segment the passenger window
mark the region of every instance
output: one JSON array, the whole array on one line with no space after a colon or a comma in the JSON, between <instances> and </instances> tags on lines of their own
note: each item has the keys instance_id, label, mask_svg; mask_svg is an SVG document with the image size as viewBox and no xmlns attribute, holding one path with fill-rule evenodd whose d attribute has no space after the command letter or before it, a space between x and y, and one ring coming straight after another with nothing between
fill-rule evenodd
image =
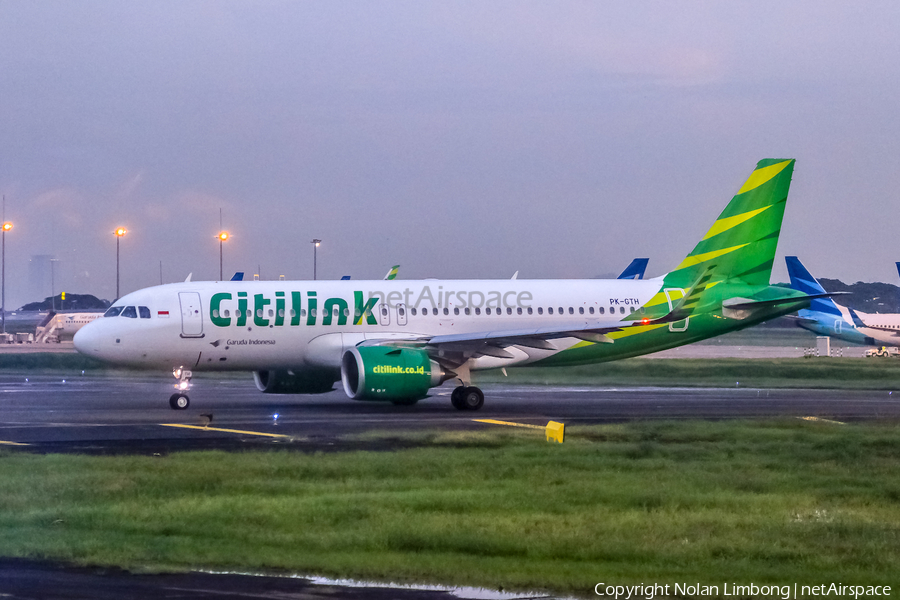
<instances>
[{"instance_id":1,"label":"passenger window","mask_svg":"<svg viewBox=\"0 0 900 600\"><path fill-rule=\"evenodd\" d=\"M383 306L381 309L381 314L386 317L388 314L388 308Z\"/></svg>"},{"instance_id":2,"label":"passenger window","mask_svg":"<svg viewBox=\"0 0 900 600\"><path fill-rule=\"evenodd\" d=\"M530 315L534 314L533 313L533 311L532 307L528 307L527 309L527 313Z\"/></svg>"},{"instance_id":3,"label":"passenger window","mask_svg":"<svg viewBox=\"0 0 900 600\"><path fill-rule=\"evenodd\" d=\"M539 315L542 315L543 313L543 309L542 307L538 307L537 311Z\"/></svg>"},{"instance_id":4,"label":"passenger window","mask_svg":"<svg viewBox=\"0 0 900 600\"><path fill-rule=\"evenodd\" d=\"M558 310L560 315L564 314L564 308L560 306Z\"/></svg>"},{"instance_id":5,"label":"passenger window","mask_svg":"<svg viewBox=\"0 0 900 600\"><path fill-rule=\"evenodd\" d=\"M511 315L512 313L512 309L509 307L507 307L506 311L508 315ZM519 309L520 314L521 313L521 309Z\"/></svg>"},{"instance_id":6,"label":"passenger window","mask_svg":"<svg viewBox=\"0 0 900 600\"><path fill-rule=\"evenodd\" d=\"M120 316L124 317L133 318L137 318L137 314L136 310L134 306L128 306L123 309Z\"/></svg>"},{"instance_id":7,"label":"passenger window","mask_svg":"<svg viewBox=\"0 0 900 600\"><path fill-rule=\"evenodd\" d=\"M584 314L584 309L583 307L579 307L579 314Z\"/></svg>"},{"instance_id":8,"label":"passenger window","mask_svg":"<svg viewBox=\"0 0 900 600\"><path fill-rule=\"evenodd\" d=\"M411 316L416 316L417 314L417 309L414 307L410 308L410 310Z\"/></svg>"},{"instance_id":9,"label":"passenger window","mask_svg":"<svg viewBox=\"0 0 900 600\"><path fill-rule=\"evenodd\" d=\"M283 309L279 309L278 311L278 315L280 318L284 318L285 314L285 310Z\"/></svg>"},{"instance_id":10,"label":"passenger window","mask_svg":"<svg viewBox=\"0 0 900 600\"><path fill-rule=\"evenodd\" d=\"M517 314L522 316L523 312L521 307L517 307Z\"/></svg>"},{"instance_id":11,"label":"passenger window","mask_svg":"<svg viewBox=\"0 0 900 600\"><path fill-rule=\"evenodd\" d=\"M603 307L599 307L598 310L599 314L605 314L605 308Z\"/></svg>"},{"instance_id":12,"label":"passenger window","mask_svg":"<svg viewBox=\"0 0 900 600\"><path fill-rule=\"evenodd\" d=\"M305 318L307 315L307 310L305 309L301 309L300 313L301 317Z\"/></svg>"},{"instance_id":13,"label":"passenger window","mask_svg":"<svg viewBox=\"0 0 900 600\"><path fill-rule=\"evenodd\" d=\"M120 307L111 307L104 313L103 317L114 317L118 316L122 311L123 307L119 306Z\"/></svg>"},{"instance_id":14,"label":"passenger window","mask_svg":"<svg viewBox=\"0 0 900 600\"><path fill-rule=\"evenodd\" d=\"M150 309L148 307L144 306L140 306L139 308L138 306L139 314L140 318L145 319L150 319L151 317Z\"/></svg>"},{"instance_id":15,"label":"passenger window","mask_svg":"<svg viewBox=\"0 0 900 600\"><path fill-rule=\"evenodd\" d=\"M594 314L595 310L594 312L594 307L589 307L589 312L590 314Z\"/></svg>"},{"instance_id":16,"label":"passenger window","mask_svg":"<svg viewBox=\"0 0 900 600\"><path fill-rule=\"evenodd\" d=\"M230 317L230 311L227 309L226 308L223 312L223 316L227 318L228 317Z\"/></svg>"},{"instance_id":17,"label":"passenger window","mask_svg":"<svg viewBox=\"0 0 900 600\"><path fill-rule=\"evenodd\" d=\"M491 315L492 312L490 307L487 307L485 310L486 315Z\"/></svg>"},{"instance_id":18,"label":"passenger window","mask_svg":"<svg viewBox=\"0 0 900 600\"><path fill-rule=\"evenodd\" d=\"M625 307L623 306L621 307L620 308L620 314L625 314Z\"/></svg>"},{"instance_id":19,"label":"passenger window","mask_svg":"<svg viewBox=\"0 0 900 600\"><path fill-rule=\"evenodd\" d=\"M635 312L635 308L634 307L630 307L630 313L634 313Z\"/></svg>"},{"instance_id":20,"label":"passenger window","mask_svg":"<svg viewBox=\"0 0 900 600\"><path fill-rule=\"evenodd\" d=\"M470 315L470 309L469 307L465 307L464 311L465 315Z\"/></svg>"},{"instance_id":21,"label":"passenger window","mask_svg":"<svg viewBox=\"0 0 900 600\"><path fill-rule=\"evenodd\" d=\"M400 317L405 316L405 312L404 308L400 307L399 309L398 307L398 313Z\"/></svg>"},{"instance_id":22,"label":"passenger window","mask_svg":"<svg viewBox=\"0 0 900 600\"><path fill-rule=\"evenodd\" d=\"M256 315L258 318L262 318L263 316L263 311L262 309L258 309L257 308Z\"/></svg>"},{"instance_id":23,"label":"passenger window","mask_svg":"<svg viewBox=\"0 0 900 600\"><path fill-rule=\"evenodd\" d=\"M269 318L274 317L274 311L273 309L269 309L268 312L268 316L271 317Z\"/></svg>"},{"instance_id":24,"label":"passenger window","mask_svg":"<svg viewBox=\"0 0 900 600\"><path fill-rule=\"evenodd\" d=\"M446 306L443 310L443 314L446 316L449 315L449 310Z\"/></svg>"},{"instance_id":25,"label":"passenger window","mask_svg":"<svg viewBox=\"0 0 900 600\"><path fill-rule=\"evenodd\" d=\"M548 307L548 314L552 315L554 312L552 307Z\"/></svg>"},{"instance_id":26,"label":"passenger window","mask_svg":"<svg viewBox=\"0 0 900 600\"><path fill-rule=\"evenodd\" d=\"M476 315L480 315L481 313L481 311L480 307L476 307L475 309L475 313Z\"/></svg>"},{"instance_id":27,"label":"passenger window","mask_svg":"<svg viewBox=\"0 0 900 600\"><path fill-rule=\"evenodd\" d=\"M454 315L460 315L458 306L457 308L454 308Z\"/></svg>"}]
</instances>

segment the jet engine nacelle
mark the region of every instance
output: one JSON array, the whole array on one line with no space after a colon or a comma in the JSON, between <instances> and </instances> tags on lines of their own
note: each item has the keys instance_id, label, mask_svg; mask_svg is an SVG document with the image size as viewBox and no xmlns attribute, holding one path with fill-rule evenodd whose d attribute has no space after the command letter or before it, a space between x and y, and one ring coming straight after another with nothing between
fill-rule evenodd
<instances>
[{"instance_id":1,"label":"jet engine nacelle","mask_svg":"<svg viewBox=\"0 0 900 600\"><path fill-rule=\"evenodd\" d=\"M385 346L357 346L344 351L341 363L341 378L345 392L350 398L360 400L385 400L400 404L405 403L413 403L426 396L429 389L439 385L450 377L423 350Z\"/></svg>"},{"instance_id":2,"label":"jet engine nacelle","mask_svg":"<svg viewBox=\"0 0 900 600\"><path fill-rule=\"evenodd\" d=\"M333 384L339 377L338 371L329 370L304 371L280 370L268 370L266 371L254 371L253 375L256 386L262 393L289 394L310 394L325 393L333 390Z\"/></svg>"}]
</instances>

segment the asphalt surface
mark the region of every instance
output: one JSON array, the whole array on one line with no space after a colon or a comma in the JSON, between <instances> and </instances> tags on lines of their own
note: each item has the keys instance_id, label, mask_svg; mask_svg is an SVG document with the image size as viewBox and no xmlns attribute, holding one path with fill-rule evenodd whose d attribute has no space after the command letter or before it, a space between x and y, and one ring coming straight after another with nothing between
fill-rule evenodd
<instances>
[{"instance_id":1,"label":"asphalt surface","mask_svg":"<svg viewBox=\"0 0 900 600\"><path fill-rule=\"evenodd\" d=\"M501 426L475 422L476 417L542 426L552 419L568 426L653 419L719 419L773 417L813 417L841 421L900 419L900 396L887 391L767 390L741 388L660 388L517 386L485 385L486 405L478 412L460 412L450 406L451 385L434 390L433 396L411 407L351 401L339 391L317 396L263 395L249 378L196 378L189 409L177 412L167 407L174 379L155 377L77 375L73 377L9 375L0 375L0 446L4 451L41 453L70 452L97 454L155 454L211 448L230 450L283 447L298 451L389 450L398 446L380 441L353 440L353 435L369 431L478 430ZM15 559L0 559L0 596L11 598L291 598L316 600L326 598L364 598L409 600L463 598L523 598L544 596L493 594L487 592L350 586L292 578L196 573L157 575L141 575L113 569L94 569Z\"/></svg>"},{"instance_id":2,"label":"asphalt surface","mask_svg":"<svg viewBox=\"0 0 900 600\"><path fill-rule=\"evenodd\" d=\"M526 386L484 385L485 406L477 412L457 411L449 404L450 384L432 391L433 395L413 406L351 401L340 390L317 396L260 394L249 378L195 378L188 410L174 411L167 406L174 379L77 375L72 377L0 375L0 446L34 452L153 453L210 448L241 448L287 444L298 450L357 448L357 443L344 437L375 430L405 432L427 429L481 430L493 426L473 421L478 418L542 425L553 419L569 426L646 419L718 419L758 417L818 417L844 421L900 418L900 396L887 391L801 390L730 388L659 388ZM203 429L170 426L184 425Z\"/></svg>"}]
</instances>

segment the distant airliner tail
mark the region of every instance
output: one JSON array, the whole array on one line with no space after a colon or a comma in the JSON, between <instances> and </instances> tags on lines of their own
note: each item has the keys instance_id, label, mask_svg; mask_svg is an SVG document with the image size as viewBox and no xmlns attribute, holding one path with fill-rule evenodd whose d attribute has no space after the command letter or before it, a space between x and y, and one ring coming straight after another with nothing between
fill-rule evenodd
<instances>
[{"instance_id":1,"label":"distant airliner tail","mask_svg":"<svg viewBox=\"0 0 900 600\"><path fill-rule=\"evenodd\" d=\"M635 258L617 278L618 279L643 279L649 260L649 258Z\"/></svg>"},{"instance_id":2,"label":"distant airliner tail","mask_svg":"<svg viewBox=\"0 0 900 600\"><path fill-rule=\"evenodd\" d=\"M791 282L791 288L809 295L825 294L826 292L819 282L809 272L796 256L788 256L785 259ZM818 298L813 300L810 305L809 310L812 310L835 315L840 317L841 313L834 301L830 298Z\"/></svg>"}]
</instances>

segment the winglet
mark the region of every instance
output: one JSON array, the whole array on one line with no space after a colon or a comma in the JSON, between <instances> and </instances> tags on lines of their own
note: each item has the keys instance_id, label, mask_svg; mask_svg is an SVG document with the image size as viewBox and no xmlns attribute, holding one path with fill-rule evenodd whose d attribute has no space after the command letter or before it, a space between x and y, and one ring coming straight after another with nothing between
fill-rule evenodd
<instances>
[{"instance_id":1,"label":"winglet","mask_svg":"<svg viewBox=\"0 0 900 600\"><path fill-rule=\"evenodd\" d=\"M185 280L185 282L191 282L192 277L192 273L193 272L189 273Z\"/></svg>"},{"instance_id":2,"label":"winglet","mask_svg":"<svg viewBox=\"0 0 900 600\"><path fill-rule=\"evenodd\" d=\"M385 275L384 280L394 280L398 274L398 270L400 265L395 265L388 271L389 272Z\"/></svg>"},{"instance_id":3,"label":"winglet","mask_svg":"<svg viewBox=\"0 0 900 600\"><path fill-rule=\"evenodd\" d=\"M242 281L244 276L244 272L236 272L233 276L230 281Z\"/></svg>"},{"instance_id":4,"label":"winglet","mask_svg":"<svg viewBox=\"0 0 900 600\"><path fill-rule=\"evenodd\" d=\"M511 280L516 280L519 272L518 269L513 275L511 278Z\"/></svg>"}]
</instances>

